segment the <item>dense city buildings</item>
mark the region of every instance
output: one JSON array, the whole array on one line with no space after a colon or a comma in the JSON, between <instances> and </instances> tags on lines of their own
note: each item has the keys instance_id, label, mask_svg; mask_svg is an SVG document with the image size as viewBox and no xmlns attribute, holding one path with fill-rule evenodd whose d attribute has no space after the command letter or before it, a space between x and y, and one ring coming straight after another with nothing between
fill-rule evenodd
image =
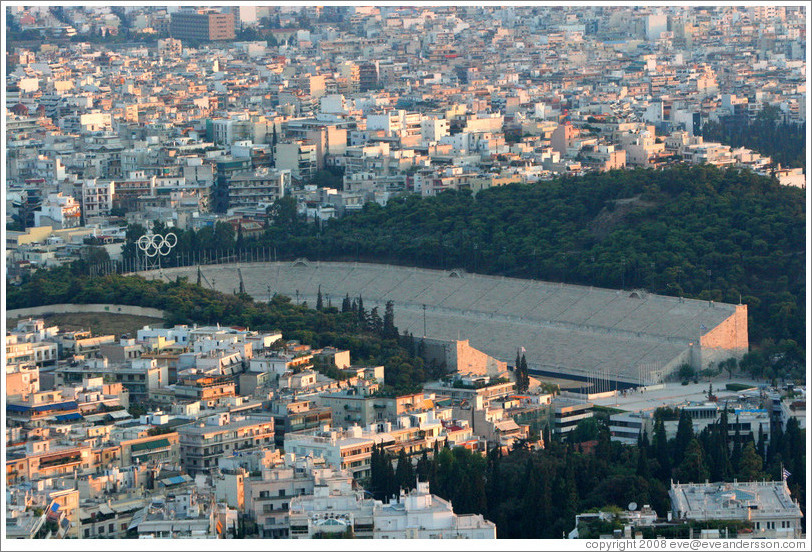
<instances>
[{"instance_id":1,"label":"dense city buildings","mask_svg":"<svg viewBox=\"0 0 812 552\"><path fill-rule=\"evenodd\" d=\"M800 372L800 341L787 338L800 314L794 273L782 275L766 293L755 284L771 257L801 258L780 228L806 215L789 201L766 205L767 188L795 194L806 188L807 7L795 5L397 6L56 6L15 4L5 7L5 292L18 303L6 315L4 379L6 538L267 539L723 538L796 539L806 538L805 382L786 375ZM663 250L631 259L645 244L622 225L642 222L678 186L734 188L739 178L757 190L758 207L741 216L737 194L724 207L738 231L700 230L711 263L688 275L688 249L661 220L643 228ZM686 182L647 185L630 197L613 192L550 210L573 225L541 229L561 278L542 282L535 230L543 213L517 203L500 212L493 191L530 190L537 195L606 178L616 189L632 188L625 175L660 175L672 170ZM371 228L392 240L361 255L365 234L341 223L368 220L401 205L407 229ZM561 228L594 249L588 254L565 247ZM624 243L624 253L607 264L612 240ZM487 202L486 218L472 216L476 199ZM752 222L770 208L785 209L762 223ZM653 281L651 289L627 285L631 278ZM763 331L769 324L784 331L779 339Z\"/></svg>"}]
</instances>

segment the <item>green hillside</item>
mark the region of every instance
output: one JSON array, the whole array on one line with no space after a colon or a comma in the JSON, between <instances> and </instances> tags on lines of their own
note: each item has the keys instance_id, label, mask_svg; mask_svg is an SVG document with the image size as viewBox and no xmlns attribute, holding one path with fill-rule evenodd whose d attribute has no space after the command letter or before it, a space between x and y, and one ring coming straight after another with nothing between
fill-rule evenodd
<instances>
[{"instance_id":1,"label":"green hillside","mask_svg":"<svg viewBox=\"0 0 812 552\"><path fill-rule=\"evenodd\" d=\"M325 225L321 235L314 235L309 227L271 229L269 237L281 253L325 259L355 257L366 260L440 268L461 267L471 271L616 288L644 288L655 293L738 303L740 299L749 306L751 343L770 345L766 340L805 342L805 200L803 190L779 186L775 181L751 173L707 167L677 167L662 171L644 170L612 172L531 185L515 185L483 191L474 198L465 193L445 193L425 200L412 196L391 201L385 208L370 204L360 213ZM795 356L802 373L804 355L791 343L783 343ZM778 367L781 373L794 370L789 365Z\"/></svg>"},{"instance_id":2,"label":"green hillside","mask_svg":"<svg viewBox=\"0 0 812 552\"><path fill-rule=\"evenodd\" d=\"M279 260L300 257L323 260L356 260L439 268L461 268L475 272L616 288L643 288L654 293L748 304L750 316L750 341L759 351L749 357L744 367L755 375L803 377L805 322L805 191L779 185L775 180L749 172L701 167L678 166L662 170L614 171L527 185L512 185L486 190L474 197L464 192L448 192L426 199L411 195L391 200L386 207L368 203L361 212L316 226L297 219L292 198L280 200L275 221L258 240L242 239L224 225L194 233L181 231L176 254L228 248L274 247Z\"/></svg>"}]
</instances>

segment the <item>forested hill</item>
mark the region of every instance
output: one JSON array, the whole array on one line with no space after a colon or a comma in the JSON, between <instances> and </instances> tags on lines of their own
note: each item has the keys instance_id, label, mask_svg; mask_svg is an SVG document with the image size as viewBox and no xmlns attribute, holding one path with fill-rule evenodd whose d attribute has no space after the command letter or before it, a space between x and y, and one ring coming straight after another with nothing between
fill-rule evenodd
<instances>
[{"instance_id":1,"label":"forested hill","mask_svg":"<svg viewBox=\"0 0 812 552\"><path fill-rule=\"evenodd\" d=\"M679 166L662 170L614 171L527 185L512 185L483 191L473 198L469 193L448 192L426 199L413 196L391 200L385 208L369 203L360 213L326 223L319 234L312 225L288 222L270 227L266 240L276 246L280 255L325 259L355 259L449 269L458 267L477 272L624 289L643 288L655 293L749 304L751 345L764 345L769 354L783 341L775 374L803 373L805 328L805 191L779 185L775 180L748 172L704 166L696 167Z\"/></svg>"},{"instance_id":2,"label":"forested hill","mask_svg":"<svg viewBox=\"0 0 812 552\"><path fill-rule=\"evenodd\" d=\"M293 198L279 200L274 221L259 239L244 239L225 224L196 232L178 232L178 245L166 262L167 267L185 254L217 256L230 249L272 248L280 260L306 257L312 260L354 260L450 269L461 268L474 272L625 289L643 288L654 293L748 304L750 317L750 341L757 349L741 367L757 376L805 376L805 191L779 185L774 179L736 170L723 170L710 166L677 166L662 170L643 169L592 174L527 185L511 185L483 191L474 197L464 192L446 192L430 198L408 196L391 200L386 207L368 203L361 212L315 226L298 219ZM144 230L132 226L124 253L131 258L135 251L133 242Z\"/></svg>"}]
</instances>

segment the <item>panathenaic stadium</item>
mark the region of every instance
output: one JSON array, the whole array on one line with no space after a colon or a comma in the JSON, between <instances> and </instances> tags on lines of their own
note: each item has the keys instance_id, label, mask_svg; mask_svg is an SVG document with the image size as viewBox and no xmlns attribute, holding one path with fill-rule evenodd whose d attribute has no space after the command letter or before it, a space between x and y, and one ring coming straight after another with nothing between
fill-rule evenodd
<instances>
[{"instance_id":1,"label":"panathenaic stadium","mask_svg":"<svg viewBox=\"0 0 812 552\"><path fill-rule=\"evenodd\" d=\"M642 291L623 291L466 273L362 263L316 262L301 260L293 262L246 263L202 266L201 270L208 283L220 291L231 292L239 288L239 267L246 291L257 300L268 301L269 290L315 306L319 286L325 301L339 307L346 294L353 298L362 297L366 309L378 306L382 315L386 301L394 301L395 322L401 332L441 339L469 339L471 346L512 365L520 348L525 348L529 367L539 373L579 379L597 377L627 385L647 385L661 382L685 362L699 369L730 357L741 357L748 350L747 306L653 295ZM148 278L185 276L194 283L197 277L197 266L142 273Z\"/></svg>"}]
</instances>

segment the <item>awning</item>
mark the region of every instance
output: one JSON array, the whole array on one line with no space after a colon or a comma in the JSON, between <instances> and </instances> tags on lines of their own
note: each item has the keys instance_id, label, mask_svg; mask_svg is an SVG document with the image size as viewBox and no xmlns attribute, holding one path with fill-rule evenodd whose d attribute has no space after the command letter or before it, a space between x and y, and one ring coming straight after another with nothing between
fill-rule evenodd
<instances>
[{"instance_id":1,"label":"awning","mask_svg":"<svg viewBox=\"0 0 812 552\"><path fill-rule=\"evenodd\" d=\"M69 421L82 420L83 416L78 413L71 413L67 414L57 415L55 417L57 421Z\"/></svg>"},{"instance_id":2,"label":"awning","mask_svg":"<svg viewBox=\"0 0 812 552\"><path fill-rule=\"evenodd\" d=\"M75 401L66 401L64 402L47 404L31 407L32 410L39 412L53 410L73 410L78 409L78 403Z\"/></svg>"},{"instance_id":3,"label":"awning","mask_svg":"<svg viewBox=\"0 0 812 552\"><path fill-rule=\"evenodd\" d=\"M168 487L185 483L189 482L194 480L190 476L186 475L178 475L180 476L175 476L163 479L160 482L163 486Z\"/></svg>"},{"instance_id":4,"label":"awning","mask_svg":"<svg viewBox=\"0 0 812 552\"><path fill-rule=\"evenodd\" d=\"M169 447L170 443L168 439L164 438L157 440L133 444L131 448L132 453L154 450L155 449Z\"/></svg>"}]
</instances>

